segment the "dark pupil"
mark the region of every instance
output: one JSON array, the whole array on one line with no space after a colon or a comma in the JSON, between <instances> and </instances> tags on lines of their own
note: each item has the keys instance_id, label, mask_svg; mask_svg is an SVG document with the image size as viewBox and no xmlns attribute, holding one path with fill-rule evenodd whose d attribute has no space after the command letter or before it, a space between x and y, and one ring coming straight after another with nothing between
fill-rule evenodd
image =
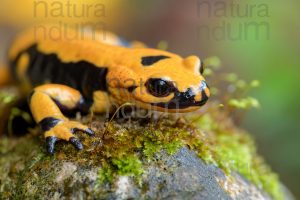
<instances>
[{"instance_id":1,"label":"dark pupil","mask_svg":"<svg viewBox=\"0 0 300 200\"><path fill-rule=\"evenodd\" d=\"M171 93L169 84L165 81L160 79L150 79L148 85L148 89L151 94L157 97L162 97L167 96Z\"/></svg>"}]
</instances>

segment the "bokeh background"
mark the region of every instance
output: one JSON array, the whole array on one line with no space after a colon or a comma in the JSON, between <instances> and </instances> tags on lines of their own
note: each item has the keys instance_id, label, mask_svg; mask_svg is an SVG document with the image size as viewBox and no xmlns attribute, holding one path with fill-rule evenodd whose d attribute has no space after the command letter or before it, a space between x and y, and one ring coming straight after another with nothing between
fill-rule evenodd
<instances>
[{"instance_id":1,"label":"bokeh background","mask_svg":"<svg viewBox=\"0 0 300 200\"><path fill-rule=\"evenodd\" d=\"M104 24L106 30L111 30L129 40L140 40L151 46L156 46L163 39L168 45L168 50L186 56L193 53L203 58L214 56L218 56L222 62L223 70L234 72L244 79L248 80L259 79L262 85L251 93L261 102L261 109L249 111L243 120L241 126L250 132L256 139L258 146L258 150L265 158L275 171L279 173L281 179L296 196L300 199L300 133L299 129L300 109L299 99L300 91L300 2L296 0L277 1L261 0L234 1L230 0L153 0L149 1L143 0L74 0L62 1L40 0L0 0L0 42L2 62L4 62L4 52L12 32L34 22L68 23L78 25L85 23L95 24L99 23Z\"/></svg>"}]
</instances>

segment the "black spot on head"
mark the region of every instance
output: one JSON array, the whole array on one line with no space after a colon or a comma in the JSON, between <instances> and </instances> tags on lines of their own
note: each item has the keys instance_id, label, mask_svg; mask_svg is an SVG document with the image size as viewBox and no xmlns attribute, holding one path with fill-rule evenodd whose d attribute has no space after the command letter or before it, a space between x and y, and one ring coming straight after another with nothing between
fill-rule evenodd
<instances>
[{"instance_id":1,"label":"black spot on head","mask_svg":"<svg viewBox=\"0 0 300 200\"><path fill-rule=\"evenodd\" d=\"M142 57L142 61L141 62L143 66L148 66L153 64L163 59L170 58L170 57L162 55L158 55L160 56L148 56Z\"/></svg>"}]
</instances>

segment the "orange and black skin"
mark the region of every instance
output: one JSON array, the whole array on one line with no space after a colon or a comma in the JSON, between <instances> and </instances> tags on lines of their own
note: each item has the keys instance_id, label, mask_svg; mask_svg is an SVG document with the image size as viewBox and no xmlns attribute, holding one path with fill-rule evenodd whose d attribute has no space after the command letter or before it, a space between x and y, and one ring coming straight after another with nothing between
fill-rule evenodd
<instances>
[{"instance_id":1,"label":"orange and black skin","mask_svg":"<svg viewBox=\"0 0 300 200\"><path fill-rule=\"evenodd\" d=\"M19 82L24 91L29 94L29 103L31 111L35 120L40 126L45 135L48 153L53 153L55 144L57 140L69 141L79 149L84 147L74 134L78 130L85 131L88 135L93 135L93 131L86 126L78 122L69 120L64 114L71 111L90 112L96 112L101 113L109 111L114 107L129 102L139 108L164 112L187 112L195 110L206 103L210 95L209 89L202 75L203 69L200 59L196 56L191 56L184 58L175 54L160 50L148 48L139 45L130 48L126 47L116 38L109 40L96 40L88 34L83 38L69 40L68 38L51 39L51 37L45 37L45 30L32 28L20 34L10 48L9 55L10 63L14 76ZM69 29L72 33L76 30Z\"/></svg>"}]
</instances>

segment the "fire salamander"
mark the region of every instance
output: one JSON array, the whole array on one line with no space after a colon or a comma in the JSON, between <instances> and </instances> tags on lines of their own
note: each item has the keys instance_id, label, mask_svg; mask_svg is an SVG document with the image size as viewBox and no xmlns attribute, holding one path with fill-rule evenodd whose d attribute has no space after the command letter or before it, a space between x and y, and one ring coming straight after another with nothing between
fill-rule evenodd
<instances>
[{"instance_id":1,"label":"fire salamander","mask_svg":"<svg viewBox=\"0 0 300 200\"><path fill-rule=\"evenodd\" d=\"M79 122L70 120L64 115L71 111L104 113L115 107L128 102L139 108L164 112L187 112L195 110L206 103L210 95L209 89L202 75L203 67L199 58L193 55L185 58L175 54L160 50L148 48L138 45L133 47L113 35L107 36L107 40L95 39L94 35L86 31L84 37L59 37L52 31L52 36L47 35L51 26L40 28L32 27L19 34L10 47L8 57L11 71L13 76L28 96L29 106L35 121L39 124L45 136L48 153L54 153L55 143L59 140L64 140L70 142L78 149L83 149L83 145L74 134L77 131L83 131L90 135L95 134L92 130ZM74 35L77 31L70 29L67 35Z\"/></svg>"}]
</instances>

